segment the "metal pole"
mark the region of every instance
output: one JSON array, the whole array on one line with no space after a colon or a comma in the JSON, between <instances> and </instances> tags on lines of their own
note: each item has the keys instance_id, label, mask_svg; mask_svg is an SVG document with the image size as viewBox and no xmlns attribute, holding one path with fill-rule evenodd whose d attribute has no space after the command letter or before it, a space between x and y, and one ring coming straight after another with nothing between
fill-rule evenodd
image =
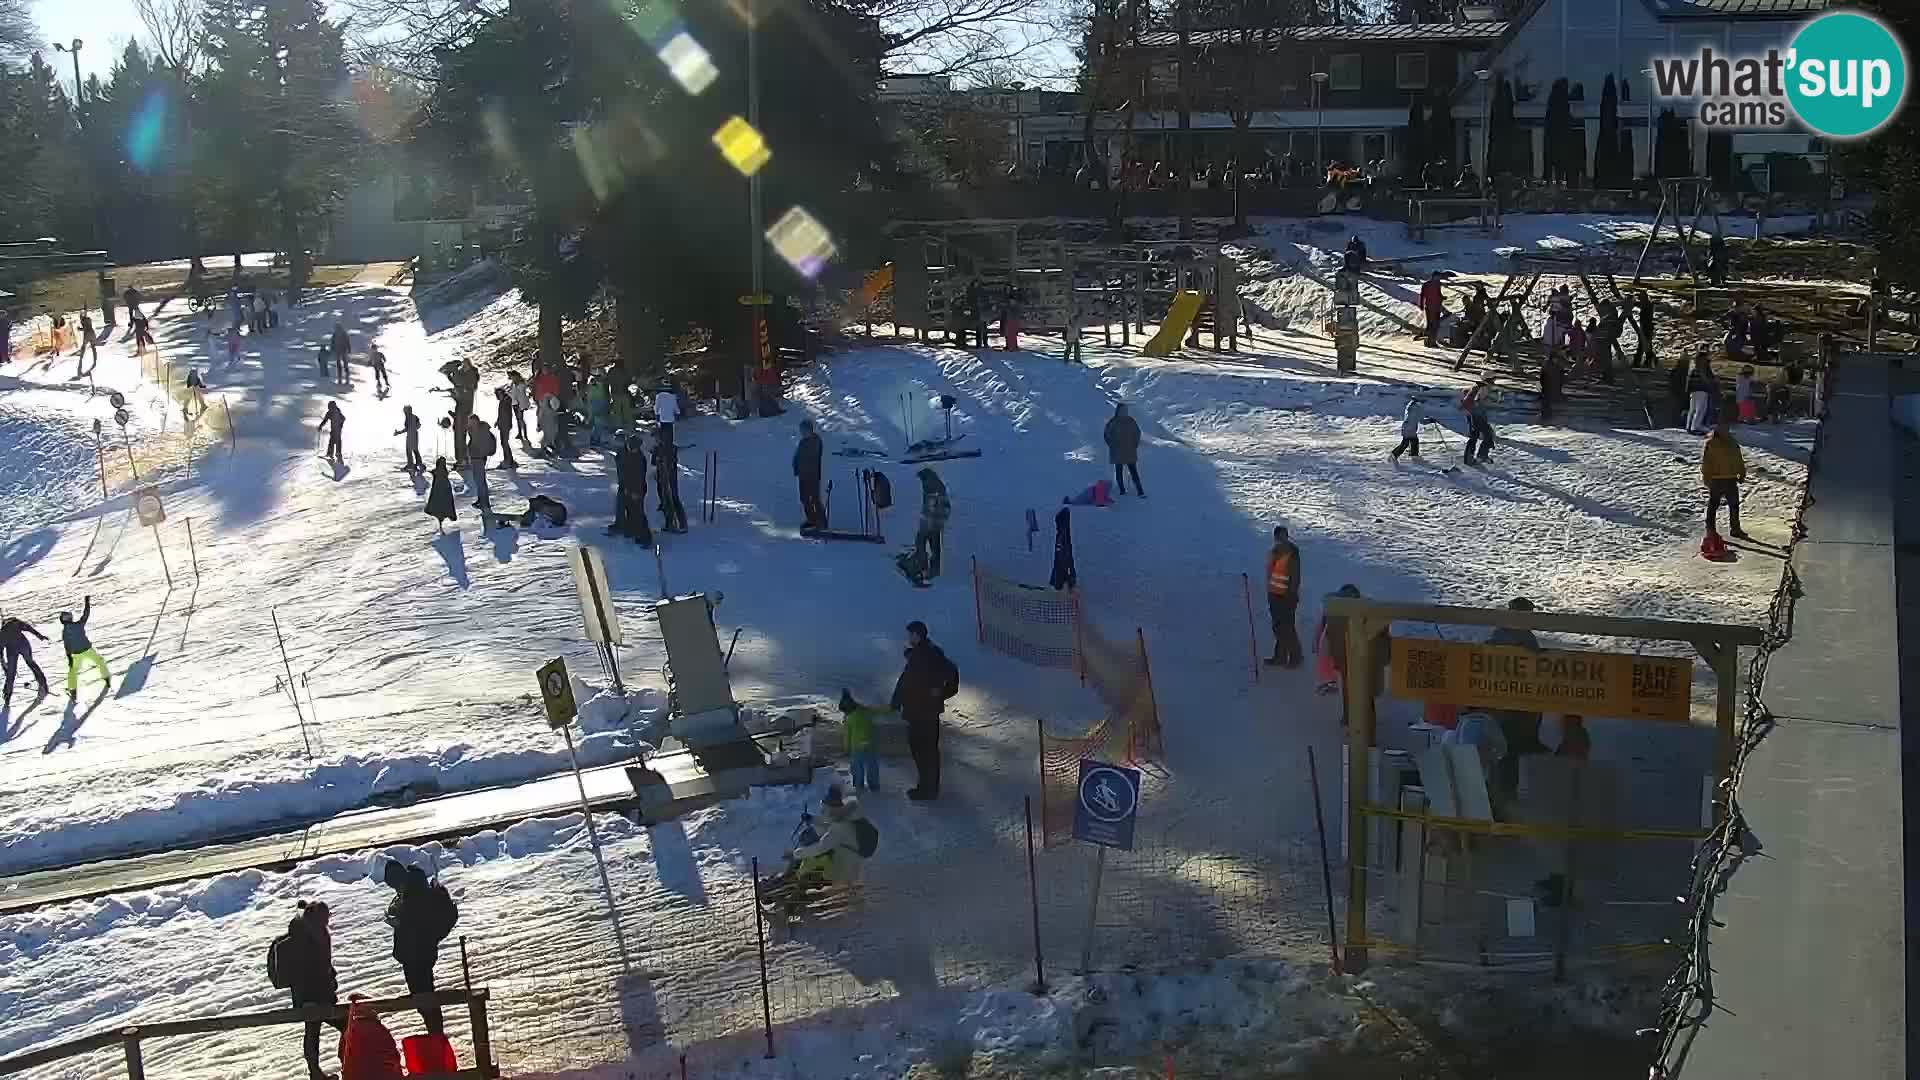
<instances>
[{"instance_id":1,"label":"metal pole","mask_svg":"<svg viewBox=\"0 0 1920 1080\"><path fill-rule=\"evenodd\" d=\"M186 519L187 525L187 532L189 540L190 552L196 583L200 576L197 561L197 550L194 542L190 516Z\"/></svg>"},{"instance_id":2,"label":"metal pole","mask_svg":"<svg viewBox=\"0 0 1920 1080\"><path fill-rule=\"evenodd\" d=\"M768 362L760 353L760 337L765 316L764 306L759 303L764 285L764 213L762 180L757 169L749 178L749 232L752 303L749 307L751 336L749 346L756 367ZM746 0L748 123L759 133L761 123L758 29L758 6L755 0Z\"/></svg>"},{"instance_id":3,"label":"metal pole","mask_svg":"<svg viewBox=\"0 0 1920 1080\"><path fill-rule=\"evenodd\" d=\"M169 588L173 587L170 571L165 558L163 545L157 524L152 529L156 542L156 546L163 569L163 573Z\"/></svg>"},{"instance_id":4,"label":"metal pole","mask_svg":"<svg viewBox=\"0 0 1920 1080\"><path fill-rule=\"evenodd\" d=\"M1091 969L1091 959L1104 867L1106 846L1098 846L1092 878L1085 934L1081 956L1080 974L1087 974Z\"/></svg>"},{"instance_id":5,"label":"metal pole","mask_svg":"<svg viewBox=\"0 0 1920 1080\"><path fill-rule=\"evenodd\" d=\"M763 1012L763 1027L766 1044L765 1057L770 1059L775 1056L771 1020L770 995L767 967L764 923L760 900L760 876L758 872L758 860L755 856L751 861L751 872L753 876L754 909Z\"/></svg>"},{"instance_id":6,"label":"metal pole","mask_svg":"<svg viewBox=\"0 0 1920 1080\"><path fill-rule=\"evenodd\" d=\"M1032 800L1030 795L1024 798L1026 842L1027 849L1036 977L1033 993L1044 995L1047 991L1047 986L1045 981L1037 893L1037 877L1032 815Z\"/></svg>"},{"instance_id":7,"label":"metal pole","mask_svg":"<svg viewBox=\"0 0 1920 1080\"><path fill-rule=\"evenodd\" d=\"M279 650L282 656L288 691L294 705L308 760L313 761L313 750L304 715L298 700L297 685L293 677L284 644L284 639L277 621L277 607L270 609L270 615L275 632Z\"/></svg>"},{"instance_id":8,"label":"metal pole","mask_svg":"<svg viewBox=\"0 0 1920 1080\"><path fill-rule=\"evenodd\" d=\"M1329 853L1317 774L1317 763L1313 749L1310 745L1307 750L1313 801L1319 846L1332 965L1332 970L1337 974L1340 970L1339 949L1332 890Z\"/></svg>"},{"instance_id":9,"label":"metal pole","mask_svg":"<svg viewBox=\"0 0 1920 1080\"><path fill-rule=\"evenodd\" d=\"M467 935L461 935L459 939L460 957L464 988L468 995L472 994L471 972L467 946Z\"/></svg>"},{"instance_id":10,"label":"metal pole","mask_svg":"<svg viewBox=\"0 0 1920 1080\"><path fill-rule=\"evenodd\" d=\"M591 811L571 734L571 728L569 724L561 728L575 777L582 811L608 908L617 945L621 955L623 967L630 966L631 962L621 926L620 918Z\"/></svg>"},{"instance_id":11,"label":"metal pole","mask_svg":"<svg viewBox=\"0 0 1920 1080\"><path fill-rule=\"evenodd\" d=\"M96 433L97 464L103 500L108 497L108 488L104 473L104 451L100 436Z\"/></svg>"},{"instance_id":12,"label":"metal pole","mask_svg":"<svg viewBox=\"0 0 1920 1080\"><path fill-rule=\"evenodd\" d=\"M1243 588L1243 598L1245 605L1249 630L1250 663L1253 675L1253 680L1256 685L1260 682L1260 667L1254 618L1251 606L1249 577L1245 572L1241 573Z\"/></svg>"},{"instance_id":13,"label":"metal pole","mask_svg":"<svg viewBox=\"0 0 1920 1080\"><path fill-rule=\"evenodd\" d=\"M139 478L135 461L131 452L130 439L123 426L123 442L129 461L130 470L132 473L133 479L137 481Z\"/></svg>"}]
</instances>

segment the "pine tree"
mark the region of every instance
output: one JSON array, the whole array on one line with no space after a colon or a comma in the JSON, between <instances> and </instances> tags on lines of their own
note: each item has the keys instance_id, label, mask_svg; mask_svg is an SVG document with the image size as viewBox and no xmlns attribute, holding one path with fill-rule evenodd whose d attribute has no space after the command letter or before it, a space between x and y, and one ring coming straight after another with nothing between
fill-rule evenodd
<instances>
[{"instance_id":1,"label":"pine tree","mask_svg":"<svg viewBox=\"0 0 1920 1080\"><path fill-rule=\"evenodd\" d=\"M1617 188L1625 183L1623 163L1619 150L1621 129L1618 120L1618 99L1615 78L1609 73L1603 82L1597 140L1593 163L1594 186L1601 188Z\"/></svg>"},{"instance_id":2,"label":"pine tree","mask_svg":"<svg viewBox=\"0 0 1920 1080\"><path fill-rule=\"evenodd\" d=\"M1511 85L1505 77L1496 80L1490 111L1487 154L1488 160L1483 164L1489 178L1502 174L1524 175L1530 173L1530 149L1523 144L1523 137L1514 114L1514 101Z\"/></svg>"},{"instance_id":3,"label":"pine tree","mask_svg":"<svg viewBox=\"0 0 1920 1080\"><path fill-rule=\"evenodd\" d=\"M1437 161L1445 161L1456 172L1462 163L1459 157L1455 126L1449 101L1442 97L1435 100L1432 108L1427 140L1429 157Z\"/></svg>"},{"instance_id":4,"label":"pine tree","mask_svg":"<svg viewBox=\"0 0 1920 1080\"><path fill-rule=\"evenodd\" d=\"M1545 178L1550 181L1566 184L1577 174L1572 162L1577 149L1573 145L1575 139L1569 97L1569 83L1565 77L1555 80L1550 90L1545 115Z\"/></svg>"},{"instance_id":5,"label":"pine tree","mask_svg":"<svg viewBox=\"0 0 1920 1080\"><path fill-rule=\"evenodd\" d=\"M1402 160L1401 175L1410 183L1415 182L1421 176L1428 158L1427 143L1427 123L1422 102L1416 97L1410 102L1407 123L1402 136Z\"/></svg>"}]
</instances>

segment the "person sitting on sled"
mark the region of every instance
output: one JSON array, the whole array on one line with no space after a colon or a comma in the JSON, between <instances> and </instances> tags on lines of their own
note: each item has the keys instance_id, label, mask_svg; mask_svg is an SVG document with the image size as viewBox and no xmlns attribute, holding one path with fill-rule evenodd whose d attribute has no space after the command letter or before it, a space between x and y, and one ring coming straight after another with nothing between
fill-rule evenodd
<instances>
[{"instance_id":1,"label":"person sitting on sled","mask_svg":"<svg viewBox=\"0 0 1920 1080\"><path fill-rule=\"evenodd\" d=\"M816 839L800 844L786 853L786 869L769 883L763 894L766 900L785 904L791 910L804 902L808 895L828 885L848 885L861 879L865 862L877 848L878 831L865 816L856 799L846 797L839 785L829 788L822 804L827 828ZM803 830L802 839L813 829Z\"/></svg>"}]
</instances>

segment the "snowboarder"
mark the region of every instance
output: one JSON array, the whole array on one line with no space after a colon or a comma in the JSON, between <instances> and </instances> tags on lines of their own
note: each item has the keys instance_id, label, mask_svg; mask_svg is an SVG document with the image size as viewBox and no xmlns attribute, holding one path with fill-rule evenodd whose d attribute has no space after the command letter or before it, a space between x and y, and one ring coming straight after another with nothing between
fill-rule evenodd
<instances>
[{"instance_id":1,"label":"snowboarder","mask_svg":"<svg viewBox=\"0 0 1920 1080\"><path fill-rule=\"evenodd\" d=\"M654 399L656 419L658 426L658 437L671 444L674 438L674 426L680 414L678 398L671 384L663 383L657 392Z\"/></svg>"},{"instance_id":2,"label":"snowboarder","mask_svg":"<svg viewBox=\"0 0 1920 1080\"><path fill-rule=\"evenodd\" d=\"M653 543L652 531L645 510L645 498L648 492L647 463L641 435L631 431L625 437L615 459L617 484L615 518L609 532L628 536L645 547L651 547Z\"/></svg>"},{"instance_id":3,"label":"snowboarder","mask_svg":"<svg viewBox=\"0 0 1920 1080\"><path fill-rule=\"evenodd\" d=\"M435 518L439 531L444 532L444 522L457 520L447 461L444 457L438 457L432 470L429 490L424 509L427 514Z\"/></svg>"},{"instance_id":4,"label":"snowboarder","mask_svg":"<svg viewBox=\"0 0 1920 1080\"><path fill-rule=\"evenodd\" d=\"M1053 565L1050 577L1050 586L1056 590L1071 590L1077 588L1077 570L1075 564L1071 528L1070 504L1063 498L1063 504L1054 519L1056 533Z\"/></svg>"},{"instance_id":5,"label":"snowboarder","mask_svg":"<svg viewBox=\"0 0 1920 1080\"><path fill-rule=\"evenodd\" d=\"M1494 384L1494 376L1488 375L1482 377L1474 386L1464 393L1460 401L1460 409L1467 415L1468 433L1462 460L1467 464L1484 463L1488 458L1494 442L1494 432L1487 418L1488 401ZM1476 441L1479 446L1478 457L1475 453Z\"/></svg>"},{"instance_id":6,"label":"snowboarder","mask_svg":"<svg viewBox=\"0 0 1920 1080\"><path fill-rule=\"evenodd\" d=\"M92 644L86 631L86 624L91 614L91 596L86 596L82 612L77 619L70 611L62 611L59 616L62 627L63 644L68 660L67 686L70 700L76 698L81 665L87 663L93 665L102 680L102 694L111 689L111 677L107 664Z\"/></svg>"},{"instance_id":7,"label":"snowboarder","mask_svg":"<svg viewBox=\"0 0 1920 1080\"><path fill-rule=\"evenodd\" d=\"M1651 368L1656 366L1654 346L1655 313L1649 292L1643 289L1638 294L1635 300L1635 310L1637 317L1638 342L1633 365L1636 368Z\"/></svg>"},{"instance_id":8,"label":"snowboarder","mask_svg":"<svg viewBox=\"0 0 1920 1080\"><path fill-rule=\"evenodd\" d=\"M369 349L369 360L376 382L376 393L384 395L390 391L390 382L387 370L385 353L374 343Z\"/></svg>"},{"instance_id":9,"label":"snowboarder","mask_svg":"<svg viewBox=\"0 0 1920 1080\"><path fill-rule=\"evenodd\" d=\"M0 622L0 656L4 656L5 676L4 706L10 705L18 664L23 661L36 679L40 696L45 696L49 691L46 676L33 657L29 636L45 641L45 637L29 624L16 617L9 617Z\"/></svg>"},{"instance_id":10,"label":"snowboarder","mask_svg":"<svg viewBox=\"0 0 1920 1080\"><path fill-rule=\"evenodd\" d=\"M799 497L804 519L801 531L811 531L826 527L826 513L821 501L821 483L823 443L811 419L800 422L801 435L792 459L792 470L798 481Z\"/></svg>"},{"instance_id":11,"label":"snowboarder","mask_svg":"<svg viewBox=\"0 0 1920 1080\"><path fill-rule=\"evenodd\" d=\"M678 492L677 451L668 431L656 433L654 461L659 508L663 516L663 531L683 534L688 531L685 511Z\"/></svg>"},{"instance_id":12,"label":"snowboarder","mask_svg":"<svg viewBox=\"0 0 1920 1080\"><path fill-rule=\"evenodd\" d=\"M517 461L513 454L511 442L515 417L514 402L507 387L497 387L495 391L496 405L495 427L498 435L497 441L501 458L500 467L512 470L517 469Z\"/></svg>"},{"instance_id":13,"label":"snowboarder","mask_svg":"<svg viewBox=\"0 0 1920 1080\"><path fill-rule=\"evenodd\" d=\"M860 705L847 688L843 688L838 708L844 717L843 725L852 783L856 790L878 791L878 756L876 748L874 726L878 716L892 711L889 707Z\"/></svg>"},{"instance_id":14,"label":"snowboarder","mask_svg":"<svg viewBox=\"0 0 1920 1080\"><path fill-rule=\"evenodd\" d=\"M1729 419L1723 415L1704 445L1701 462L1702 475L1709 494L1707 517L1707 530L1716 534L1719 505L1724 501L1728 506L1729 536L1745 540L1748 536L1741 527L1740 518L1739 485L1744 481L1746 473L1742 452L1730 431Z\"/></svg>"},{"instance_id":15,"label":"snowboarder","mask_svg":"<svg viewBox=\"0 0 1920 1080\"><path fill-rule=\"evenodd\" d=\"M420 451L420 422L410 406L403 406L403 427L393 434L405 436L405 444L406 464L402 467L407 471L424 471L425 467Z\"/></svg>"},{"instance_id":16,"label":"snowboarder","mask_svg":"<svg viewBox=\"0 0 1920 1080\"><path fill-rule=\"evenodd\" d=\"M471 414L466 417L469 477L472 485L475 507L481 512L483 522L491 507L486 471L487 458L496 450L494 436L483 418Z\"/></svg>"},{"instance_id":17,"label":"snowboarder","mask_svg":"<svg viewBox=\"0 0 1920 1080\"><path fill-rule=\"evenodd\" d=\"M458 922L458 910L446 887L430 879L420 868L389 859L383 871L383 882L397 892L387 909L386 921L393 929L392 957L401 964L409 994L431 994L436 990L434 969L440 945ZM429 1005L419 1009L428 1032L436 1036L444 1033L443 1015L439 1006Z\"/></svg>"},{"instance_id":18,"label":"snowboarder","mask_svg":"<svg viewBox=\"0 0 1920 1080\"><path fill-rule=\"evenodd\" d=\"M950 497L938 474L932 468L922 468L917 475L921 483L923 494L921 515L912 554L907 568L910 576L917 584L926 584L939 575L942 561L942 536L951 512Z\"/></svg>"},{"instance_id":19,"label":"snowboarder","mask_svg":"<svg viewBox=\"0 0 1920 1080\"><path fill-rule=\"evenodd\" d=\"M1138 424L1129 414L1126 404L1116 404L1113 414L1105 426L1103 436L1108 449L1118 491L1122 494L1128 493L1122 469L1131 475L1137 496L1144 497L1144 489L1137 467L1137 457L1141 434Z\"/></svg>"},{"instance_id":20,"label":"snowboarder","mask_svg":"<svg viewBox=\"0 0 1920 1080\"><path fill-rule=\"evenodd\" d=\"M910 748L918 775L916 786L907 793L913 801L930 801L938 798L940 791L940 719L945 702L958 694L958 669L939 647L930 641L926 624L916 619L907 625L908 646L904 653L906 663L896 683L890 704L906 720Z\"/></svg>"},{"instance_id":21,"label":"snowboarder","mask_svg":"<svg viewBox=\"0 0 1920 1080\"><path fill-rule=\"evenodd\" d=\"M1391 453L1392 460L1397 464L1403 452L1410 452L1415 459L1420 458L1419 439L1419 429L1424 420L1424 405L1418 395L1413 395L1408 398L1400 428L1401 441Z\"/></svg>"},{"instance_id":22,"label":"snowboarder","mask_svg":"<svg viewBox=\"0 0 1920 1080\"><path fill-rule=\"evenodd\" d=\"M516 369L508 372L509 383L507 389L512 402L515 426L519 439L524 443L530 443L524 416L530 405L529 388L523 376Z\"/></svg>"},{"instance_id":23,"label":"snowboarder","mask_svg":"<svg viewBox=\"0 0 1920 1080\"><path fill-rule=\"evenodd\" d=\"M287 932L271 943L268 955L268 974L273 986L289 990L292 1008L337 1005L338 978L333 959L329 908L324 902L300 900L298 912L289 922ZM304 1023L303 1054L308 1067L309 1080L326 1080L327 1074L319 1066L320 1034L323 1022L344 1033L346 1025L340 1020L325 1021L311 1020Z\"/></svg>"},{"instance_id":24,"label":"snowboarder","mask_svg":"<svg viewBox=\"0 0 1920 1080\"><path fill-rule=\"evenodd\" d=\"M1302 575L1300 554L1284 526L1276 526L1273 531L1273 544L1266 563L1267 593L1271 625L1275 641L1273 653L1265 662L1270 666L1297 668L1302 661L1302 648L1295 623Z\"/></svg>"},{"instance_id":25,"label":"snowboarder","mask_svg":"<svg viewBox=\"0 0 1920 1080\"><path fill-rule=\"evenodd\" d=\"M343 458L341 436L345 418L337 402L330 402L324 415L316 426L316 431L326 428L330 428L324 456L336 460Z\"/></svg>"},{"instance_id":26,"label":"snowboarder","mask_svg":"<svg viewBox=\"0 0 1920 1080\"><path fill-rule=\"evenodd\" d=\"M79 317L79 346L76 352L76 378L83 373L79 367L91 349L93 363L97 366L98 354L95 328L89 311L83 310Z\"/></svg>"},{"instance_id":27,"label":"snowboarder","mask_svg":"<svg viewBox=\"0 0 1920 1080\"><path fill-rule=\"evenodd\" d=\"M342 322L335 321L330 341L334 362L334 373L337 380L344 382L348 380L348 357L350 350L350 340Z\"/></svg>"},{"instance_id":28,"label":"snowboarder","mask_svg":"<svg viewBox=\"0 0 1920 1080\"><path fill-rule=\"evenodd\" d=\"M1441 315L1444 309L1442 283L1442 274L1438 271L1433 271L1421 287L1418 296L1420 309L1425 316L1425 344L1429 347L1435 347Z\"/></svg>"}]
</instances>

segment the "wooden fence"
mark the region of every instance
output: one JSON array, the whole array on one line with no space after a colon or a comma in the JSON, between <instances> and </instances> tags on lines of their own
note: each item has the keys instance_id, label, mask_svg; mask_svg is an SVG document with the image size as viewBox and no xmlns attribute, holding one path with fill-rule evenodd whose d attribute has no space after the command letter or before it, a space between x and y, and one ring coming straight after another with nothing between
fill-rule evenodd
<instances>
[{"instance_id":1,"label":"wooden fence","mask_svg":"<svg viewBox=\"0 0 1920 1080\"><path fill-rule=\"evenodd\" d=\"M128 1080L146 1080L142 1044L150 1040L254 1028L302 1024L309 1021L345 1021L347 1005L315 1006L133 1025L105 1031L0 1060L0 1078L66 1059L119 1046L124 1050ZM489 990L485 987L359 1002L379 1014L417 1010L423 1006L466 1006L470 1018L475 1065L444 1076L449 1080L495 1080L501 1075L492 1055L487 1013Z\"/></svg>"}]
</instances>

